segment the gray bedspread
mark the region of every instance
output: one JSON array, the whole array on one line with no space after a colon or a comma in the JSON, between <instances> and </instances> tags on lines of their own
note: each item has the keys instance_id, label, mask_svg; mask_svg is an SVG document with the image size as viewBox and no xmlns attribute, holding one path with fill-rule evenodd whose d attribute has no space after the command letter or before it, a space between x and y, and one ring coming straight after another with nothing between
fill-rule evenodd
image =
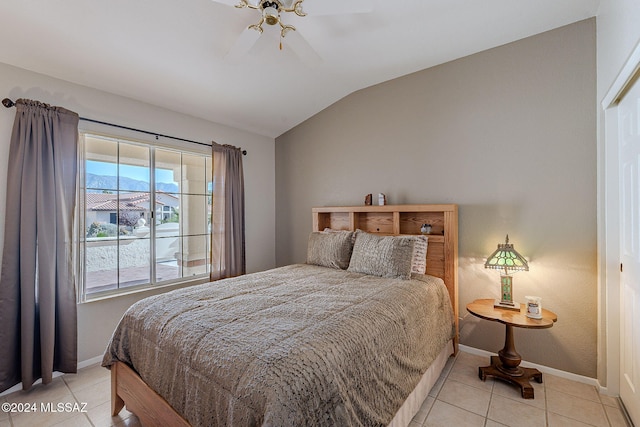
<instances>
[{"instance_id":1,"label":"gray bedspread","mask_svg":"<svg viewBox=\"0 0 640 427\"><path fill-rule=\"evenodd\" d=\"M133 367L148 385L166 399L171 406L194 426L386 426L442 348L453 336L453 315L449 297L443 282L430 276L414 275L411 280L387 279L323 267L299 264L187 288L147 298L133 305L124 315L107 348L102 365L107 367L120 360Z\"/></svg>"}]
</instances>

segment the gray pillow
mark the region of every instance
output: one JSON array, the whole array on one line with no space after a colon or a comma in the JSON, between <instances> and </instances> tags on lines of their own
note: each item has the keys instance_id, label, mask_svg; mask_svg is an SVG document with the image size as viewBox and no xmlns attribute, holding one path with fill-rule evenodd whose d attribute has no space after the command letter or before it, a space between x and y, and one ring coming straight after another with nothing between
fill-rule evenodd
<instances>
[{"instance_id":1,"label":"gray pillow","mask_svg":"<svg viewBox=\"0 0 640 427\"><path fill-rule=\"evenodd\" d=\"M345 269L348 267L353 247L353 232L347 231L334 231L330 232L312 232L309 237L307 255L307 264L310 264L339 269Z\"/></svg>"},{"instance_id":2,"label":"gray pillow","mask_svg":"<svg viewBox=\"0 0 640 427\"><path fill-rule=\"evenodd\" d=\"M415 239L411 236L381 236L364 232L357 232L356 238L349 266L347 271L367 274L382 277L391 278L410 279L412 263L414 244Z\"/></svg>"}]
</instances>

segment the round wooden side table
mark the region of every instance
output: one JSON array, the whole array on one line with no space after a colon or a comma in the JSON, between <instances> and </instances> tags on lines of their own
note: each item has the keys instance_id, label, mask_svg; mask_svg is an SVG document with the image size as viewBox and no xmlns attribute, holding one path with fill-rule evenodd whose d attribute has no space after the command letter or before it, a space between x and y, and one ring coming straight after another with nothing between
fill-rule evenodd
<instances>
[{"instance_id":1,"label":"round wooden side table","mask_svg":"<svg viewBox=\"0 0 640 427\"><path fill-rule=\"evenodd\" d=\"M537 329L550 328L557 320L557 314L543 308L541 319L533 319L526 316L526 304L521 304L519 310L506 309L494 306L495 299L478 299L467 305L467 311L473 315L486 320L496 321L505 325L506 327L504 348L498 352L498 356L492 356L490 366L479 367L479 377L484 382L487 376L498 378L520 387L523 399L534 399L534 390L529 381L533 377L538 383L542 383L542 373L537 369L520 367L521 359L515 348L513 333L513 327Z\"/></svg>"}]
</instances>

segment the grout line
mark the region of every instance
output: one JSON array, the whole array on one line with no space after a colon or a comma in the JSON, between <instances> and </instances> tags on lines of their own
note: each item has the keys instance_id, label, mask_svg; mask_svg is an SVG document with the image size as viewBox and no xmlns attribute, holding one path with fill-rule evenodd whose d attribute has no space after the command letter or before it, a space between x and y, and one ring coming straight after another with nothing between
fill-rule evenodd
<instances>
[{"instance_id":1,"label":"grout line","mask_svg":"<svg viewBox=\"0 0 640 427\"><path fill-rule=\"evenodd\" d=\"M78 398L73 391L69 386L69 385L65 380L65 383L67 387L71 393L73 397L73 398L76 402L76 403L80 404L83 402L80 402ZM85 413L83 414L89 423L92 427L95 427L94 423L91 420L88 416L88 413ZM63 379L64 381L64 377L63 375Z\"/></svg>"},{"instance_id":2,"label":"grout line","mask_svg":"<svg viewBox=\"0 0 640 427\"><path fill-rule=\"evenodd\" d=\"M547 383L544 379L544 375L543 373L542 379L542 383L544 391L544 404L545 416L545 420L547 427L549 424L549 409L547 395L548 397L547 390Z\"/></svg>"},{"instance_id":3,"label":"grout line","mask_svg":"<svg viewBox=\"0 0 640 427\"><path fill-rule=\"evenodd\" d=\"M491 406L493 399L493 386L490 395L489 403L487 407L485 418L485 427L489 420L488 416ZM495 386L495 383L494 384Z\"/></svg>"}]
</instances>

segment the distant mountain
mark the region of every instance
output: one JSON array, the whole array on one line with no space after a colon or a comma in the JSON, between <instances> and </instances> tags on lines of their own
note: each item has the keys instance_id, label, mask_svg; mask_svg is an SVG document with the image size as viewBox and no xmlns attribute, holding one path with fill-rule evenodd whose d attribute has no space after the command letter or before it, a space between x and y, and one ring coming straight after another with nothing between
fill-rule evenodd
<instances>
[{"instance_id":1,"label":"distant mountain","mask_svg":"<svg viewBox=\"0 0 640 427\"><path fill-rule=\"evenodd\" d=\"M115 190L118 186L118 178L115 176L105 176L86 173L86 187L89 192L101 192L104 190ZM124 177L120 177L120 190L127 191L137 191L146 192L150 191L150 186L148 182ZM174 183L156 183L156 190L171 193L178 193L178 186Z\"/></svg>"}]
</instances>

